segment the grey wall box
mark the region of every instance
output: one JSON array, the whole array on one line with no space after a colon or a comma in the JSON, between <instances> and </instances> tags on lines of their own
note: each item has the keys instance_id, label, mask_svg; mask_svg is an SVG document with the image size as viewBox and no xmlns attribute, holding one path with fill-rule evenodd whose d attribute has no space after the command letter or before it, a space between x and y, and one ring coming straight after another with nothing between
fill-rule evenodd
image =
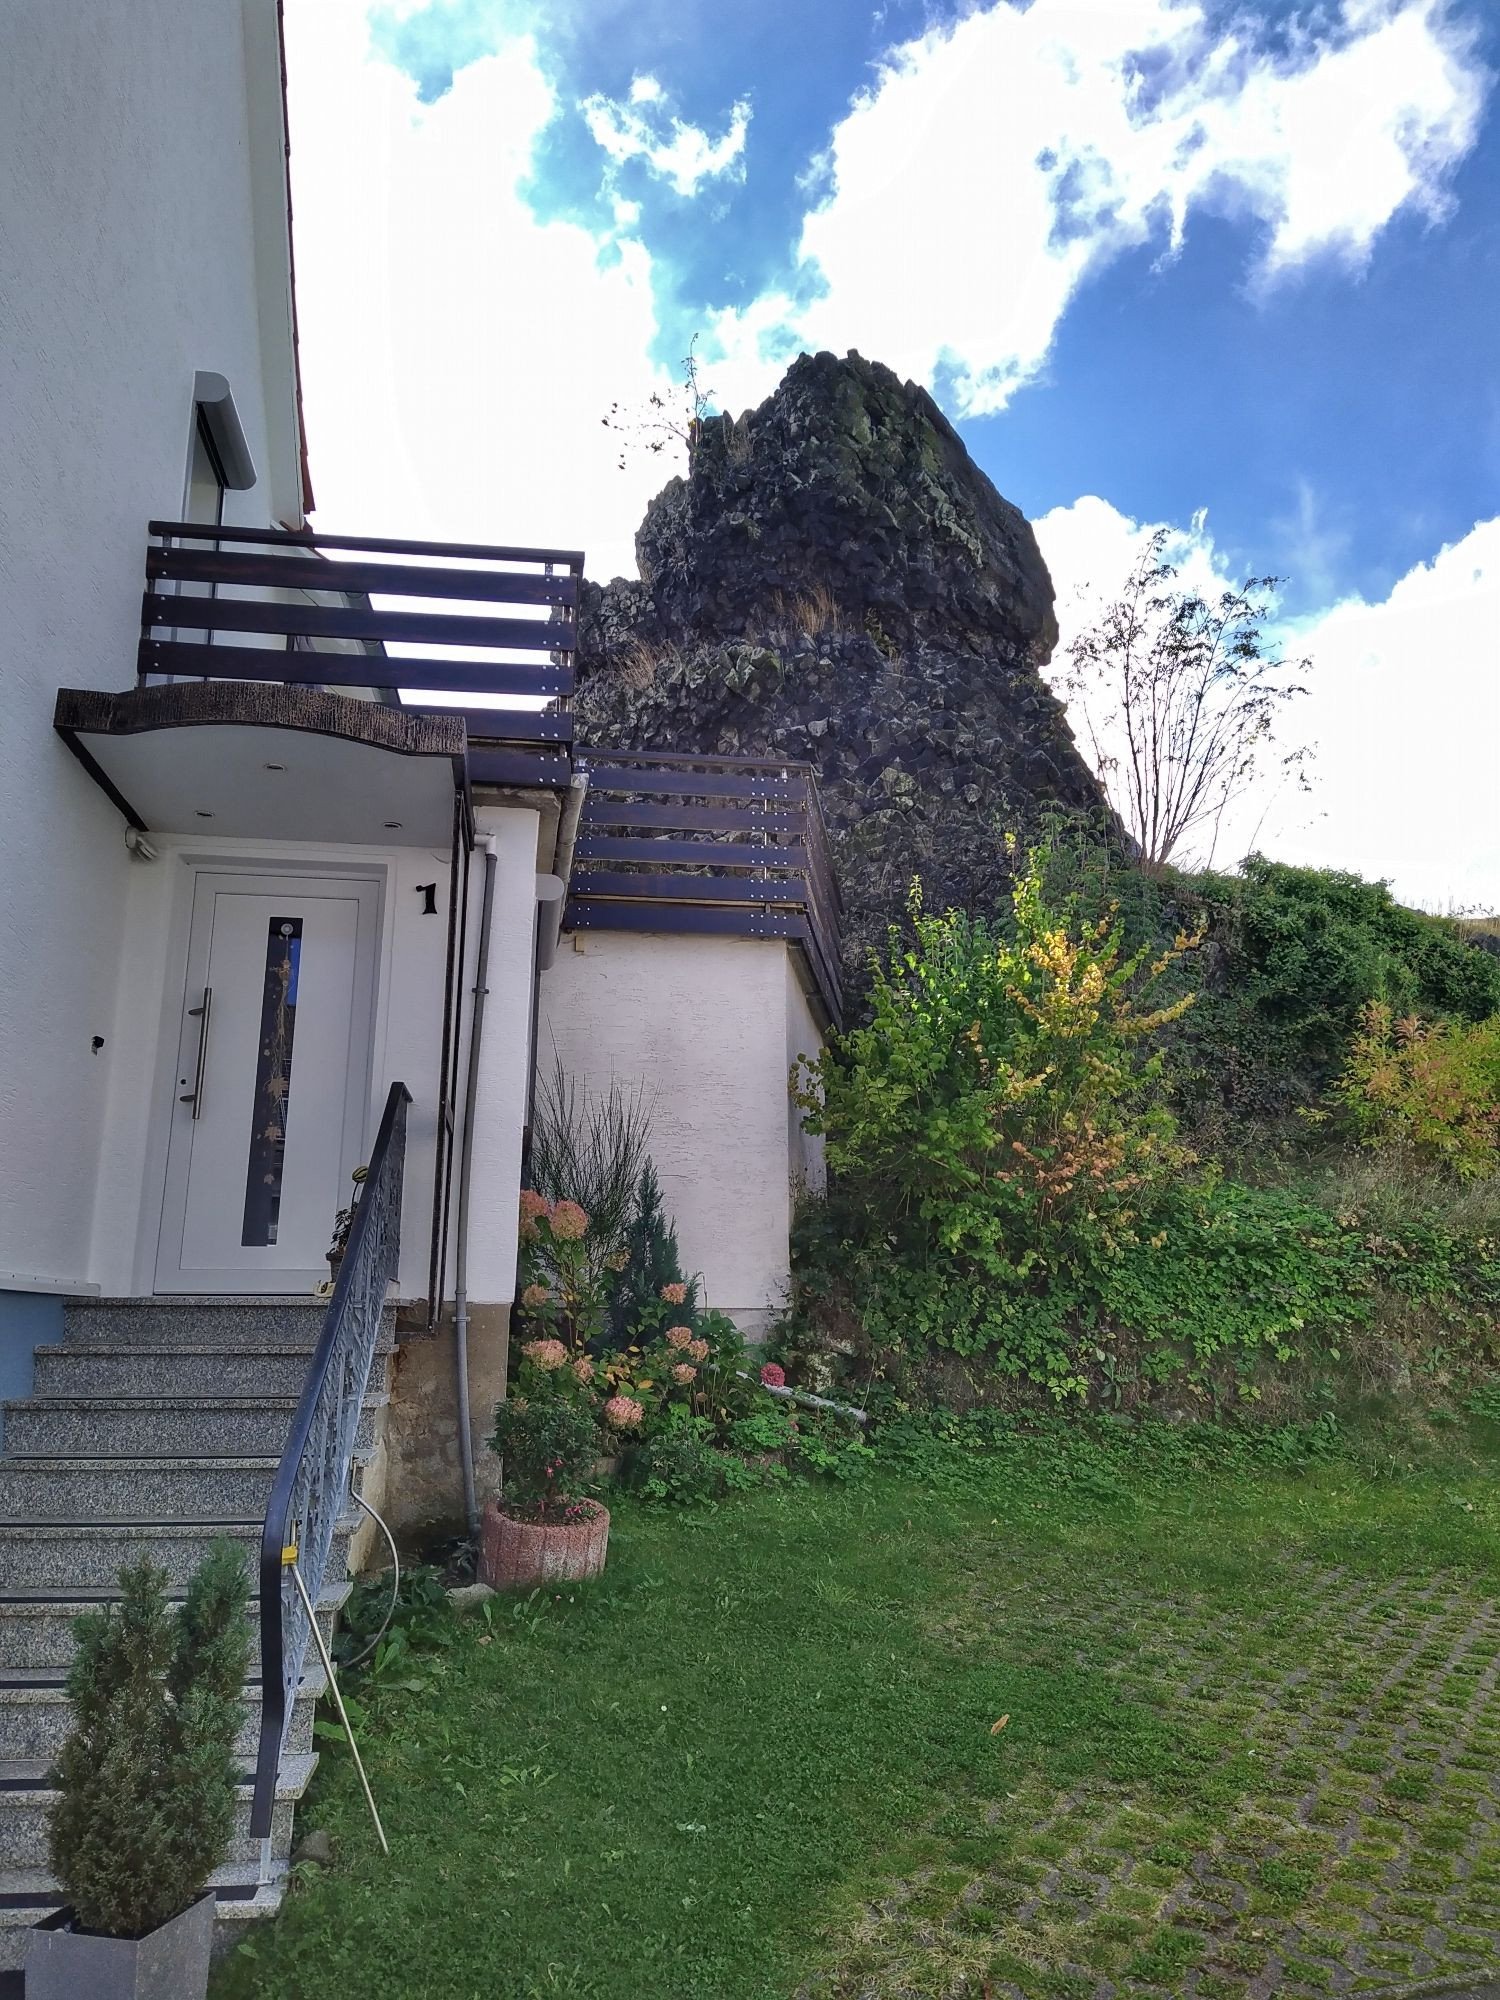
<instances>
[{"instance_id":1,"label":"grey wall box","mask_svg":"<svg viewBox=\"0 0 1500 2000\"><path fill-rule=\"evenodd\" d=\"M194 381L194 401L202 412L223 469L226 489L247 490L256 484L256 470L228 381L222 374L210 371L196 371Z\"/></svg>"}]
</instances>

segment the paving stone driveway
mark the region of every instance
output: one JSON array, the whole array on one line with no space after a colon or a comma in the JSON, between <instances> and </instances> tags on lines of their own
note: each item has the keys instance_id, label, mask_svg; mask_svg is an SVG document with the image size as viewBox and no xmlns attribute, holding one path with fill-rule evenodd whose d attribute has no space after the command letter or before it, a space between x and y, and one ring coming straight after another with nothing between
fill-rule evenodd
<instances>
[{"instance_id":1,"label":"paving stone driveway","mask_svg":"<svg viewBox=\"0 0 1500 2000\"><path fill-rule=\"evenodd\" d=\"M1115 1676L1122 1700L1143 1704L1238 1774L1207 1816L1200 1801L1179 1812L1117 1780L1059 1796L1035 1778L972 1809L997 1838L995 1857L978 1872L925 1870L868 1910L853 1955L863 1972L839 1992L874 1996L983 1995L985 2000L1116 2000L1152 1994L1179 2000L1317 2000L1326 1995L1412 1996L1440 1991L1473 2000L1500 2000L1500 1615L1473 1579L1445 1574L1390 1583L1280 1568L1277 1596L1246 1606L1220 1600L1158 1601L1053 1579L991 1593L984 1616L1007 1649L1021 1630L1047 1635L1036 1660L1079 1660Z\"/></svg>"}]
</instances>

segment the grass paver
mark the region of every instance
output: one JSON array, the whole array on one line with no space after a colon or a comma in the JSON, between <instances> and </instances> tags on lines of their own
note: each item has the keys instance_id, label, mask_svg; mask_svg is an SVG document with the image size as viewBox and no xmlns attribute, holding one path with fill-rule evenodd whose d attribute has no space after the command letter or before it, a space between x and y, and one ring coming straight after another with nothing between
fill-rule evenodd
<instances>
[{"instance_id":1,"label":"grass paver","mask_svg":"<svg viewBox=\"0 0 1500 2000\"><path fill-rule=\"evenodd\" d=\"M332 1745L301 1823L334 1833L337 1866L300 1873L284 1913L219 1970L213 2000L299 2000L340 1983L409 2000L608 1995L617 2000L1204 2000L1481 1989L1500 1974L1500 1513L1493 1495L1494 1440L1485 1430L1437 1462L1347 1459L1296 1470L1138 1468L1074 1481L1063 1464L926 1485L879 1474L858 1488L770 1490L697 1515L619 1508L608 1572L599 1586L495 1606L436 1654L402 1660L362 1694L366 1753L394 1849L389 1864L373 1853L346 1756Z\"/></svg>"}]
</instances>

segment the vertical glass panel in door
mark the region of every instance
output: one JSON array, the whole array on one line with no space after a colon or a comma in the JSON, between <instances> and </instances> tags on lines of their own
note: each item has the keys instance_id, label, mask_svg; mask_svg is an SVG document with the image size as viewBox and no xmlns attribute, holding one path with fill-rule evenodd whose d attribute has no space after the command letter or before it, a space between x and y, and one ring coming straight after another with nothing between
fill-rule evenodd
<instances>
[{"instance_id":1,"label":"vertical glass panel in door","mask_svg":"<svg viewBox=\"0 0 1500 2000\"><path fill-rule=\"evenodd\" d=\"M297 998L303 927L301 917L272 916L268 924L256 1080L253 1100L241 1243L247 1247L276 1244L285 1164L286 1137L295 1044Z\"/></svg>"}]
</instances>

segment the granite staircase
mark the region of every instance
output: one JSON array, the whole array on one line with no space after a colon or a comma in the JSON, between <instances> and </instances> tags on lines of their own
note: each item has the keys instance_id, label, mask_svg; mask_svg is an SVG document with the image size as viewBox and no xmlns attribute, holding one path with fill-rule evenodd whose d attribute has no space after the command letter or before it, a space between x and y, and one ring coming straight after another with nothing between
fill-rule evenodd
<instances>
[{"instance_id":1,"label":"granite staircase","mask_svg":"<svg viewBox=\"0 0 1500 2000\"><path fill-rule=\"evenodd\" d=\"M176 1598L216 1537L225 1535L244 1546L254 1588L264 1511L324 1315L324 1302L303 1298L173 1298L69 1301L59 1344L37 1348L33 1396L5 1403L0 1458L0 1971L23 1963L27 1929L62 1901L47 1862L48 1770L71 1724L65 1683L77 1614L116 1597L119 1567L146 1557L166 1571ZM250 1789L260 1718L259 1678L246 1685L244 1722L237 1747L243 1778L231 1852L214 1877L221 1932L276 1908L291 1848L293 1813L316 1764L311 1725L324 1678L314 1653L301 1685L278 1782L271 1881L261 1881L259 1845L248 1837ZM393 1320L386 1314L356 1446L356 1482L374 1446L386 1395ZM347 1552L359 1515L352 1506L334 1550L317 1614L327 1637L348 1590Z\"/></svg>"}]
</instances>

